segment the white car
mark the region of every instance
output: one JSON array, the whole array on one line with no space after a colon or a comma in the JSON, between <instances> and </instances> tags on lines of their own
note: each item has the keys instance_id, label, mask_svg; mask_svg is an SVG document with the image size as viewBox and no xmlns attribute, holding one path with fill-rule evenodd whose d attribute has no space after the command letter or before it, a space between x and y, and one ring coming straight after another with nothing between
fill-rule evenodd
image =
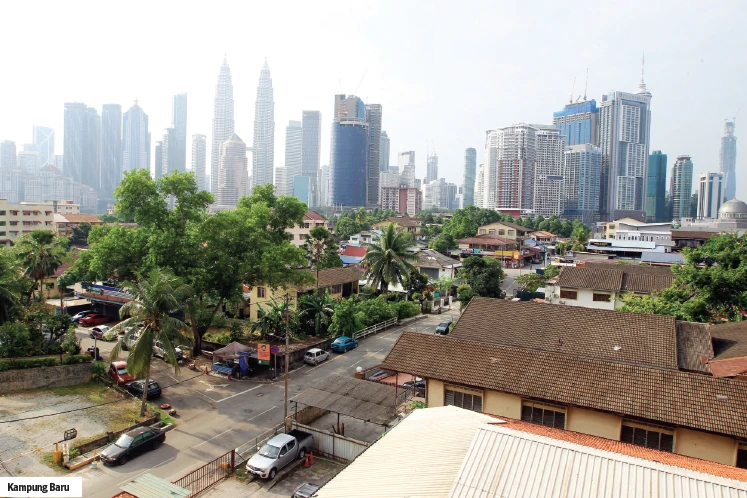
<instances>
[{"instance_id":1,"label":"white car","mask_svg":"<svg viewBox=\"0 0 747 498\"><path fill-rule=\"evenodd\" d=\"M162 344L160 340L156 340L153 344L154 355L165 359L165 351ZM183 356L183 350L178 346L173 346L174 348L175 356L177 361L182 360Z\"/></svg>"},{"instance_id":2,"label":"white car","mask_svg":"<svg viewBox=\"0 0 747 498\"><path fill-rule=\"evenodd\" d=\"M328 359L329 359L329 353L318 348L312 348L305 353L304 358L304 362L312 365L316 365Z\"/></svg>"}]
</instances>

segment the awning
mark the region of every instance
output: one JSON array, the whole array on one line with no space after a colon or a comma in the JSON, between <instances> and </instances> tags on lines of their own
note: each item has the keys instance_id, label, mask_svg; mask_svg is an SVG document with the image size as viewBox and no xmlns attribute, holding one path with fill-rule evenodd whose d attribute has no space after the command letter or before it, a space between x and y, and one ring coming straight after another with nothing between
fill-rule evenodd
<instances>
[{"instance_id":1,"label":"awning","mask_svg":"<svg viewBox=\"0 0 747 498\"><path fill-rule=\"evenodd\" d=\"M213 352L214 357L225 359L236 359L240 357L240 353L251 353L253 349L237 342L232 342L224 347Z\"/></svg>"}]
</instances>

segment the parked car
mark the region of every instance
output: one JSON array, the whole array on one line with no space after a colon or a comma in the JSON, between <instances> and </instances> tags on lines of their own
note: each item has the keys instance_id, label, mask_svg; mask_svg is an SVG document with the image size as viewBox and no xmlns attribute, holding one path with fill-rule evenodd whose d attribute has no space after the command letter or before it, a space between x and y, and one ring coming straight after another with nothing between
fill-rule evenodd
<instances>
[{"instance_id":1,"label":"parked car","mask_svg":"<svg viewBox=\"0 0 747 498\"><path fill-rule=\"evenodd\" d=\"M127 372L127 366L125 361L114 361L110 366L108 372L108 376L120 386L124 386L126 384L135 380L134 377Z\"/></svg>"},{"instance_id":2,"label":"parked car","mask_svg":"<svg viewBox=\"0 0 747 498\"><path fill-rule=\"evenodd\" d=\"M247 463L246 468L247 472L258 477L269 479L274 479L278 471L279 471L297 458L302 460L307 452L311 451L313 447L313 436L309 433L298 430L293 430L288 433L278 435L269 440Z\"/></svg>"},{"instance_id":3,"label":"parked car","mask_svg":"<svg viewBox=\"0 0 747 498\"><path fill-rule=\"evenodd\" d=\"M296 489L291 498L310 498L322 487L318 485L313 483L304 483Z\"/></svg>"},{"instance_id":4,"label":"parked car","mask_svg":"<svg viewBox=\"0 0 747 498\"><path fill-rule=\"evenodd\" d=\"M111 329L113 328L103 325L98 326L90 328L90 337L98 340L113 341L118 340L118 335Z\"/></svg>"},{"instance_id":5,"label":"parked car","mask_svg":"<svg viewBox=\"0 0 747 498\"><path fill-rule=\"evenodd\" d=\"M162 342L158 340L155 340L153 346L154 355L165 359L165 351ZM174 348L176 360L179 361L183 359L183 350L178 346L172 345Z\"/></svg>"},{"instance_id":6,"label":"parked car","mask_svg":"<svg viewBox=\"0 0 747 498\"><path fill-rule=\"evenodd\" d=\"M134 334L136 335L131 336L129 340L122 340L121 343L121 349L125 351L128 351L131 346L132 348L139 338L139 334Z\"/></svg>"},{"instance_id":7,"label":"parked car","mask_svg":"<svg viewBox=\"0 0 747 498\"><path fill-rule=\"evenodd\" d=\"M333 351L339 353L343 353L358 346L358 341L349 337L345 336L341 336L336 339L331 343L330 348Z\"/></svg>"},{"instance_id":8,"label":"parked car","mask_svg":"<svg viewBox=\"0 0 747 498\"><path fill-rule=\"evenodd\" d=\"M147 427L141 427L121 435L116 442L107 447L100 455L101 460L105 465L124 464L130 459L142 453L158 448L165 440L165 432L158 429Z\"/></svg>"},{"instance_id":9,"label":"parked car","mask_svg":"<svg viewBox=\"0 0 747 498\"><path fill-rule=\"evenodd\" d=\"M98 313L92 313L84 317L79 320L79 324L86 327L104 324L113 320L109 317Z\"/></svg>"},{"instance_id":10,"label":"parked car","mask_svg":"<svg viewBox=\"0 0 747 498\"><path fill-rule=\"evenodd\" d=\"M125 388L128 392L137 398L142 398L144 382L144 380L136 380L138 381L131 382L126 385ZM159 385L156 381L151 380L148 386L148 390L147 399L150 400L156 399L160 397L162 393L162 391Z\"/></svg>"},{"instance_id":11,"label":"parked car","mask_svg":"<svg viewBox=\"0 0 747 498\"><path fill-rule=\"evenodd\" d=\"M329 359L329 353L319 348L312 348L305 353L304 358L304 362L312 365L316 365L328 359Z\"/></svg>"},{"instance_id":12,"label":"parked car","mask_svg":"<svg viewBox=\"0 0 747 498\"><path fill-rule=\"evenodd\" d=\"M444 321L440 323L439 324L436 328L435 330L435 334L446 335L449 333L451 325L452 325L452 321L448 320L449 321Z\"/></svg>"},{"instance_id":13,"label":"parked car","mask_svg":"<svg viewBox=\"0 0 747 498\"><path fill-rule=\"evenodd\" d=\"M416 377L415 380L403 383L403 387L407 389L412 389L415 396L421 397L425 397L426 389L426 381L419 377Z\"/></svg>"},{"instance_id":14,"label":"parked car","mask_svg":"<svg viewBox=\"0 0 747 498\"><path fill-rule=\"evenodd\" d=\"M79 312L72 317L72 322L77 323L83 318L89 315L94 313L94 311L92 310L87 310Z\"/></svg>"}]
</instances>

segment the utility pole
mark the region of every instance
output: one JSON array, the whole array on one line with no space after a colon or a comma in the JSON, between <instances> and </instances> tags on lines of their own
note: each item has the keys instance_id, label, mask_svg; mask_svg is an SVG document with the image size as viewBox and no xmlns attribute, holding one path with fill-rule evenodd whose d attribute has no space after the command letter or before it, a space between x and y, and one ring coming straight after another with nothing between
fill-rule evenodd
<instances>
[{"instance_id":1,"label":"utility pole","mask_svg":"<svg viewBox=\"0 0 747 498\"><path fill-rule=\"evenodd\" d=\"M287 424L288 412L288 390L289 368L289 359L288 355L289 343L289 337L288 310L289 296L286 292L285 299L284 321L285 323L285 365L284 388L284 424Z\"/></svg>"}]
</instances>

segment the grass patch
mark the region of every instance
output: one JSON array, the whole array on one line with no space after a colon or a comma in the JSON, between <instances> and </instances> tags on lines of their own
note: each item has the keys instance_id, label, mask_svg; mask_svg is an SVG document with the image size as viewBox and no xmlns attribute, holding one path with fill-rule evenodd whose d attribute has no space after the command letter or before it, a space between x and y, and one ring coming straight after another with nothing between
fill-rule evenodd
<instances>
[{"instance_id":1,"label":"grass patch","mask_svg":"<svg viewBox=\"0 0 747 498\"><path fill-rule=\"evenodd\" d=\"M53 470L58 471L64 473L70 473L71 471L65 467L61 465L55 464L53 460L53 452L47 452L43 454L41 459L43 463Z\"/></svg>"},{"instance_id":2,"label":"grass patch","mask_svg":"<svg viewBox=\"0 0 747 498\"><path fill-rule=\"evenodd\" d=\"M43 388L38 391L45 391L58 396L82 396L94 403L100 403L112 401L122 398L122 394L115 389L103 384L95 382L88 382L88 383L69 386L63 386Z\"/></svg>"},{"instance_id":3,"label":"grass patch","mask_svg":"<svg viewBox=\"0 0 747 498\"><path fill-rule=\"evenodd\" d=\"M175 424L175 420L169 415L168 414L166 410L160 410L160 419L162 423L166 425L169 424Z\"/></svg>"}]
</instances>

